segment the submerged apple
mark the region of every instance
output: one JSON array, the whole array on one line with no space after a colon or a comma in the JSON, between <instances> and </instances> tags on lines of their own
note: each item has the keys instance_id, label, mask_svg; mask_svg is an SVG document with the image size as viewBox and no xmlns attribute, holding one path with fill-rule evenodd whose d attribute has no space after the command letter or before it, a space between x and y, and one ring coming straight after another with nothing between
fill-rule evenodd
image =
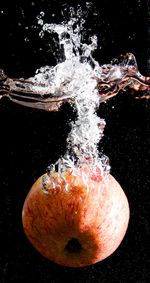
<instances>
[{"instance_id":1,"label":"submerged apple","mask_svg":"<svg viewBox=\"0 0 150 283\"><path fill-rule=\"evenodd\" d=\"M116 250L124 236L128 225L129 217L129 207L127 199L122 189L117 181L110 175L106 177L95 176L90 174L84 170L86 174L86 182L81 174L76 175L67 170L63 173L59 174L54 172L49 176L46 174L40 177L33 185L25 201L22 216L24 229L27 236L33 245L42 255L58 264L71 267L79 267L93 264L106 258Z\"/></svg>"}]
</instances>

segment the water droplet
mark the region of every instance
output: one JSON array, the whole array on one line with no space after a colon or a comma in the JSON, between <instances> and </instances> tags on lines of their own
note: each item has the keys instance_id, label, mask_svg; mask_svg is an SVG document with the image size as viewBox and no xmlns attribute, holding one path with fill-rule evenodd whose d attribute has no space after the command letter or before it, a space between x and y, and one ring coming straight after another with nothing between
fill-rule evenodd
<instances>
[{"instance_id":1,"label":"water droplet","mask_svg":"<svg viewBox=\"0 0 150 283\"><path fill-rule=\"evenodd\" d=\"M25 37L27 38L24 38L24 40L25 42L29 42L29 38Z\"/></svg>"},{"instance_id":2,"label":"water droplet","mask_svg":"<svg viewBox=\"0 0 150 283\"><path fill-rule=\"evenodd\" d=\"M38 22L39 25L43 25L43 20L41 19L39 19Z\"/></svg>"},{"instance_id":3,"label":"water droplet","mask_svg":"<svg viewBox=\"0 0 150 283\"><path fill-rule=\"evenodd\" d=\"M43 38L44 36L44 32L42 31L41 30L39 34L40 38Z\"/></svg>"}]
</instances>

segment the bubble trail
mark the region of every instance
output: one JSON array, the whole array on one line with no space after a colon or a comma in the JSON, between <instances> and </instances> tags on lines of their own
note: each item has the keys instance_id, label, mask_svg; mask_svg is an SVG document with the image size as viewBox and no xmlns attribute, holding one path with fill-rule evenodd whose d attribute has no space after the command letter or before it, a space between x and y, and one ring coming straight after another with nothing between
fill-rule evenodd
<instances>
[{"instance_id":1,"label":"bubble trail","mask_svg":"<svg viewBox=\"0 0 150 283\"><path fill-rule=\"evenodd\" d=\"M7 97L14 102L26 106L41 109L48 111L55 111L59 109L62 104L67 101L77 109L77 118L75 122L72 122L72 127L67 140L67 151L64 157L57 162L58 171L64 171L67 167L72 168L86 164L94 170L99 169L101 173L108 173L110 168L108 158L103 155L100 158L97 146L103 135L103 131L105 126L105 121L97 116L96 111L99 107L100 103L105 101L118 94L120 90L126 90L130 87L136 91L140 90L142 94L140 98L150 98L150 77L143 77L138 70L137 64L134 55L130 53L113 60L108 64L100 65L92 56L93 52L97 47L97 37L93 35L90 39L90 44L82 43L82 31L84 28L84 20L73 17L67 23L55 24L44 24L40 17L38 21L42 29L40 33L41 38L47 31L51 36L54 32L58 35L59 45L64 51L64 61L59 63L55 67L45 66L37 70L35 76L27 80L21 79L12 79L7 77L1 69L0 74L0 98Z\"/></svg>"}]
</instances>

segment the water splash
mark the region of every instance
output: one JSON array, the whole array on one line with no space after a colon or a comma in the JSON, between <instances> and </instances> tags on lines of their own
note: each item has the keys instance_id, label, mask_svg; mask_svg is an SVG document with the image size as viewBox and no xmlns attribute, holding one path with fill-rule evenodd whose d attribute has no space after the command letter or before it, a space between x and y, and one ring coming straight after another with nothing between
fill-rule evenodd
<instances>
[{"instance_id":1,"label":"water splash","mask_svg":"<svg viewBox=\"0 0 150 283\"><path fill-rule=\"evenodd\" d=\"M49 85L51 88L51 92L56 93L56 90L61 88L62 92L70 96L74 101L74 106L77 110L77 117L76 121L72 123L72 128L67 139L68 150L63 161L64 165L60 167L64 170L66 162L64 161L68 159L70 155L73 156L76 161L76 167L86 164L94 170L100 169L101 174L103 173L103 169L105 166L105 171L109 171L108 159L106 157L104 163L104 158L99 158L99 153L97 147L98 144L103 135L103 131L105 126L105 121L97 116L96 111L100 103L100 97L98 94L96 73L99 66L98 62L96 62L92 56L92 52L97 48L97 37L93 36L90 38L91 42L89 45L81 42L84 20L82 19L79 24L76 18L71 18L68 23L56 24L45 24L41 27L44 32L55 33L58 35L59 43L64 52L64 62L58 64L53 68L47 70L43 68L38 70L37 74L33 79L35 83L43 82L45 78L49 81Z\"/></svg>"},{"instance_id":2,"label":"water splash","mask_svg":"<svg viewBox=\"0 0 150 283\"><path fill-rule=\"evenodd\" d=\"M64 52L64 61L58 63L55 67L46 66L37 70L35 76L27 80L21 79L11 79L6 76L2 70L0 74L0 93L1 97L7 96L11 100L16 103L30 107L51 111L57 111L64 101L69 101L77 111L77 118L75 122L72 122L72 128L67 140L67 151L64 157L59 160L56 164L48 168L49 174L57 170L60 175L69 168L77 174L76 170L86 164L90 168L87 172L97 172L105 176L110 170L108 159L104 154L100 157L97 146L103 135L105 125L105 121L97 116L96 111L102 101L103 102L119 93L120 90L124 90L131 88L144 92L141 97L149 98L150 78L142 76L139 72L135 58L133 54L129 53L124 56L121 56L117 59L113 59L110 64L104 64L102 67L93 57L93 52L97 47L97 38L95 35L90 38L90 43L86 44L82 42L82 32L84 29L84 21L81 16L80 19L73 17L66 23L56 24L44 24L42 18L44 14L42 13L38 20L41 27L40 35L42 38L47 31L50 35L57 34L60 47ZM87 173L84 169L85 174L83 178L86 178Z\"/></svg>"}]
</instances>

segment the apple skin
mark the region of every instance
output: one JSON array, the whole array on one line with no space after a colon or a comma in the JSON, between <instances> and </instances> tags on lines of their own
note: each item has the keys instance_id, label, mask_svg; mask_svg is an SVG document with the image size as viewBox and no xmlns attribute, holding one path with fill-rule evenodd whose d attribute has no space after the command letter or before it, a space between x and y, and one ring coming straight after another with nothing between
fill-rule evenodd
<instances>
[{"instance_id":1,"label":"apple skin","mask_svg":"<svg viewBox=\"0 0 150 283\"><path fill-rule=\"evenodd\" d=\"M66 171L61 179L57 172L50 177L55 185L53 189L51 184L47 184L47 193L43 193L42 184L43 177L47 178L47 174L43 175L35 182L27 196L23 207L22 218L24 230L28 238L32 244L42 255L60 265L71 267L80 267L90 265L100 261L112 254L116 250L123 238L127 229L129 218L129 205L126 197L118 182L110 175L105 178L96 178L90 177L88 187L82 180L81 176L75 176Z\"/></svg>"}]
</instances>

